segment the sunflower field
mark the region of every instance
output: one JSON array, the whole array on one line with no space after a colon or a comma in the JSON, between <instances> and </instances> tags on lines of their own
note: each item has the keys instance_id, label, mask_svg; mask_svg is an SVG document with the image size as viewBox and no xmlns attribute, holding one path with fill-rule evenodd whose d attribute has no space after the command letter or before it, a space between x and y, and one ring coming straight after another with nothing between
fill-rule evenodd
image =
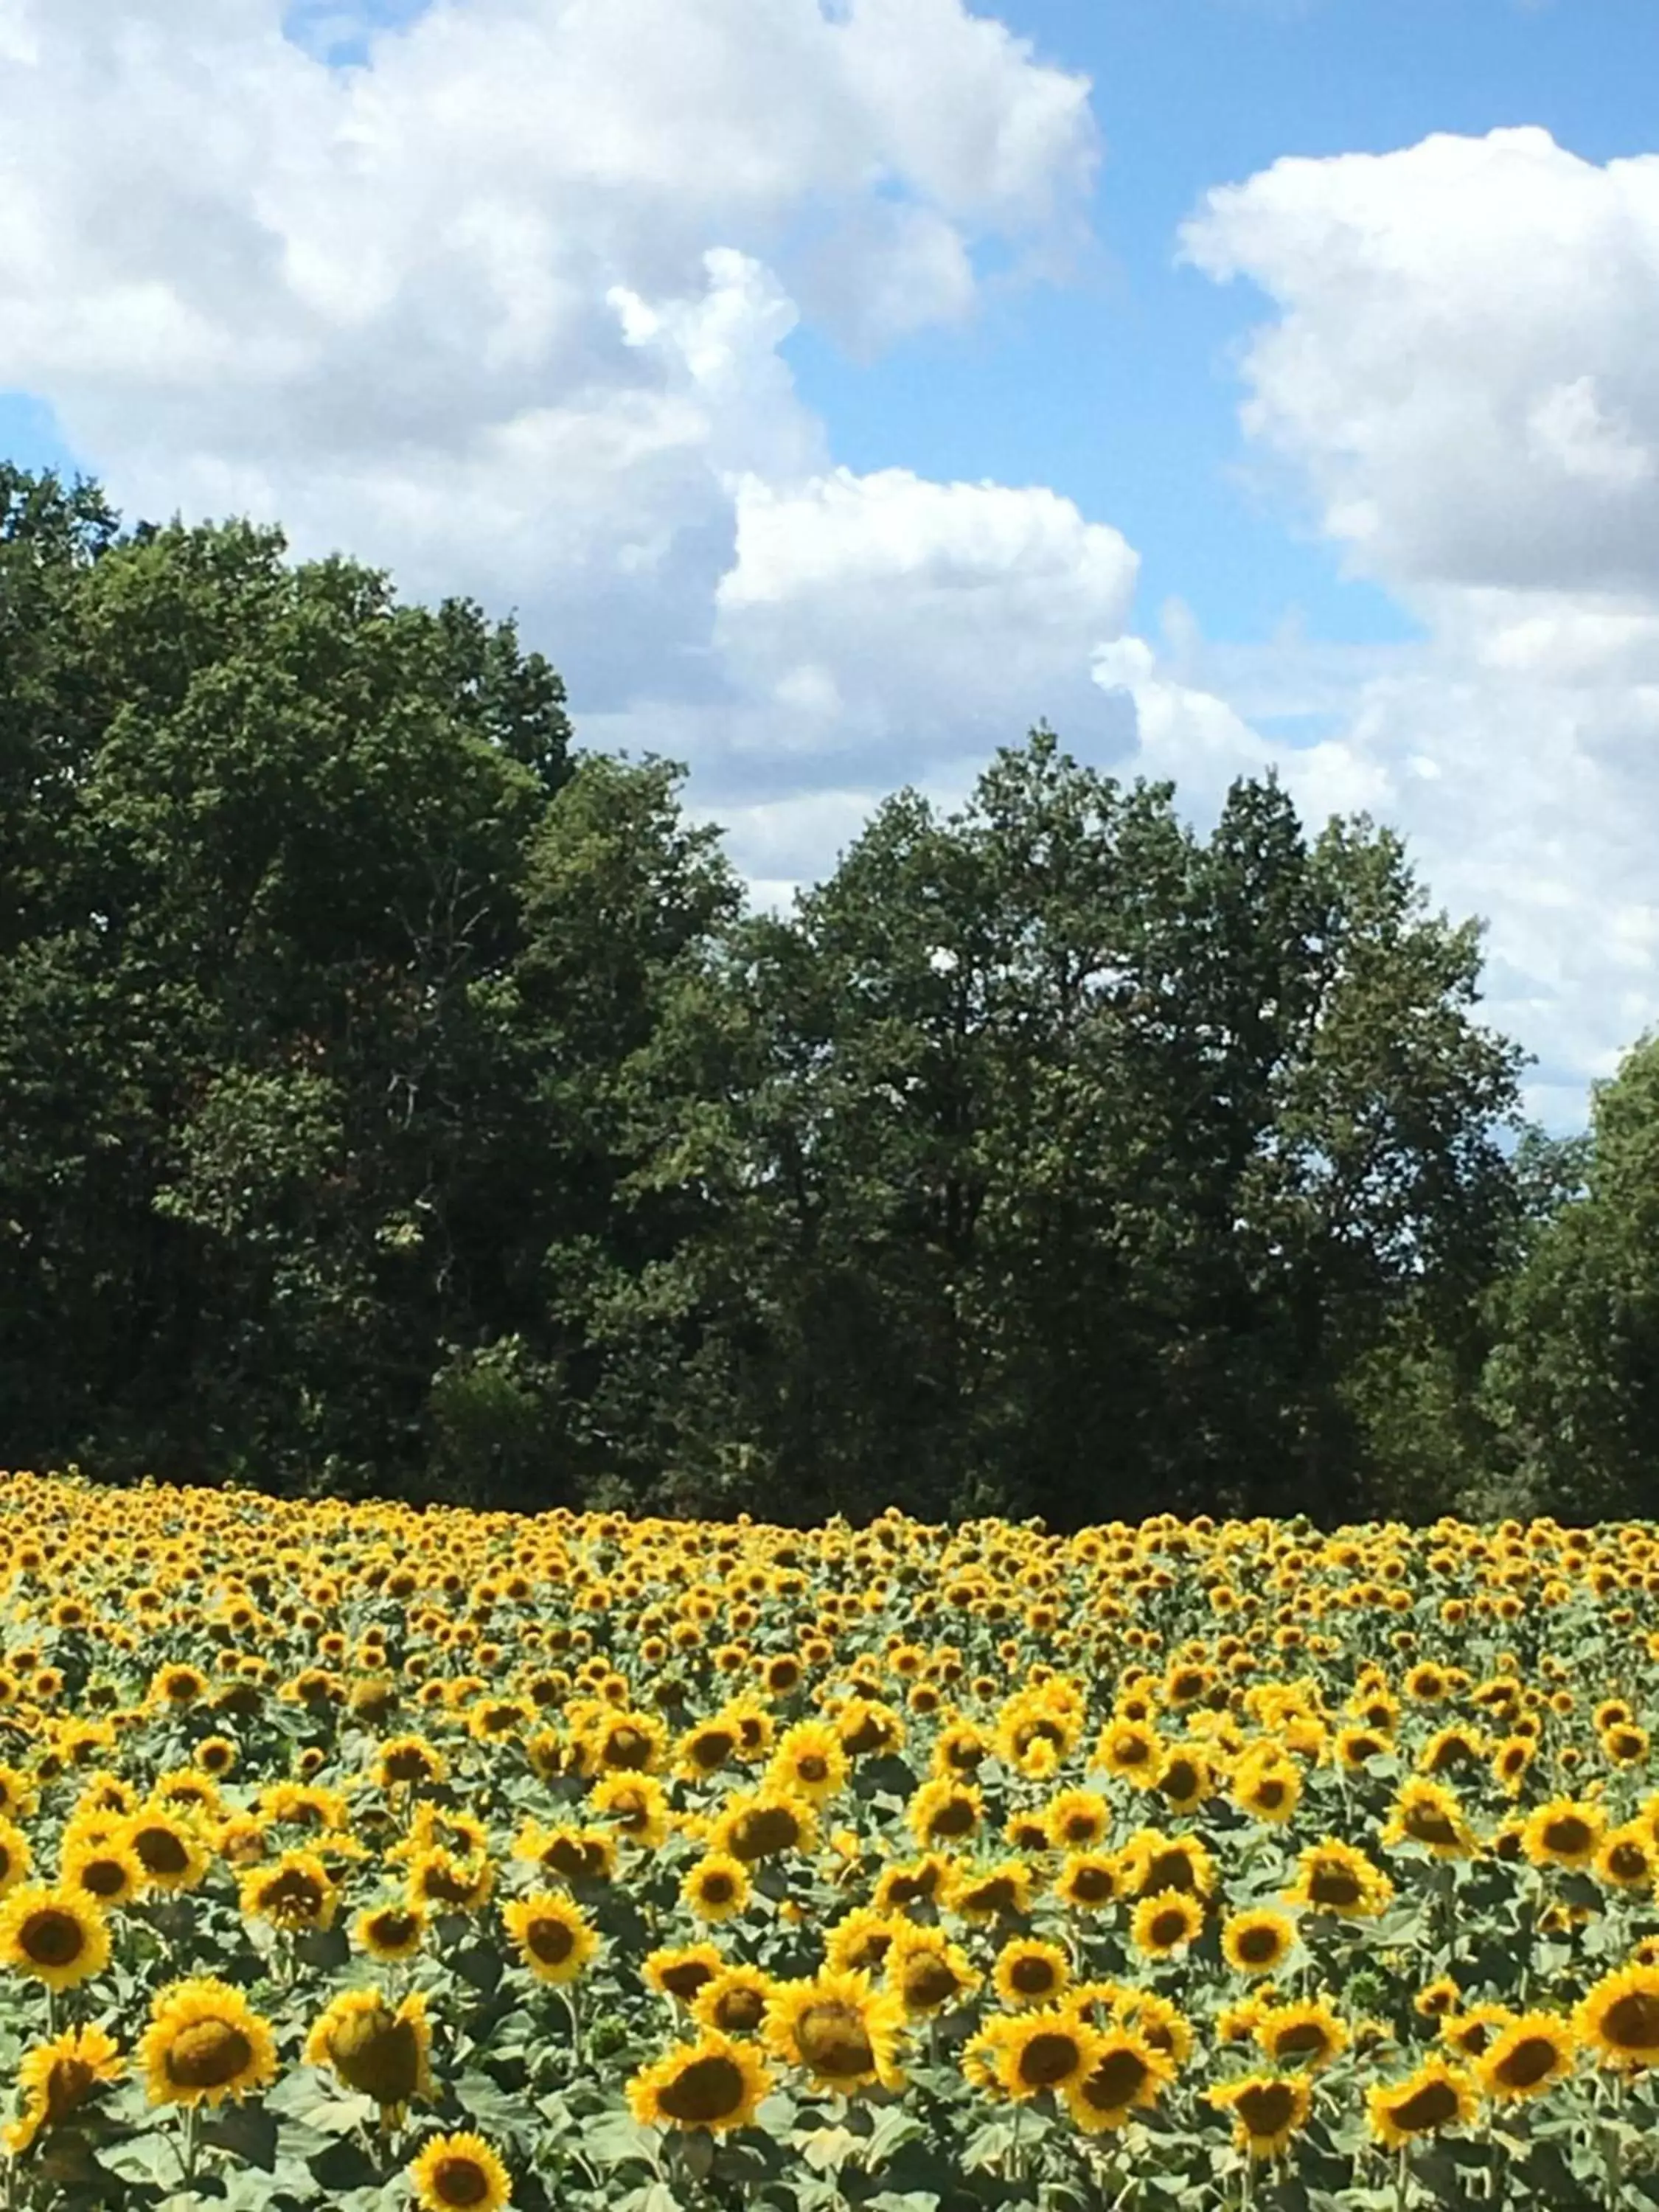
<instances>
[{"instance_id":1,"label":"sunflower field","mask_svg":"<svg viewBox=\"0 0 1659 2212\"><path fill-rule=\"evenodd\" d=\"M6 2212L23 2207L408 2208L430 2212L978 2212L978 2208L1609 2206L1659 2203L1659 1796L1645 1719L1659 1691L1659 1533L1644 1526L1368 1526L1323 1536L1300 1524L1160 1520L1054 1537L1035 1524L791 1528L428 1510L17 1474L0 1480L7 1620L0 1675L0 2060L10 2085L0 2166Z\"/></svg>"}]
</instances>

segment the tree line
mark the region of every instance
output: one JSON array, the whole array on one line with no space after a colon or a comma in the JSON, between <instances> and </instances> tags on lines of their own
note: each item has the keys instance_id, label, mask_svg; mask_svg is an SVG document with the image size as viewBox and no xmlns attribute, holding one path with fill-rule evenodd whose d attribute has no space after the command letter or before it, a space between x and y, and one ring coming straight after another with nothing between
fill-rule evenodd
<instances>
[{"instance_id":1,"label":"tree line","mask_svg":"<svg viewBox=\"0 0 1659 2212\"><path fill-rule=\"evenodd\" d=\"M901 791L787 915L753 914L715 830L689 818L676 765L578 750L556 670L471 600L404 605L385 574L344 558L293 563L277 530L122 524L95 485L0 465L0 1455L12 1464L323 1492L814 1519L900 1504L928 1519L1000 1510L1066 1525L1149 1512L1648 1511L1659 1424L1659 1048L1639 1046L1570 1144L1522 1127L1520 1050L1480 1019L1480 927L1434 911L1397 836L1361 817L1309 827L1271 776L1237 781L1207 835L1184 820L1170 783L1118 781L1073 759L1046 727L1000 750L956 812Z\"/></svg>"}]
</instances>

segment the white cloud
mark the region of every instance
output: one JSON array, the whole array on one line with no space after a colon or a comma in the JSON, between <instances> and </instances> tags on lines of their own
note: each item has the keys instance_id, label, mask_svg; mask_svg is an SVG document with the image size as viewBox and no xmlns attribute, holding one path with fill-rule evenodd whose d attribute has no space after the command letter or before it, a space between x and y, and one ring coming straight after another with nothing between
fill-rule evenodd
<instances>
[{"instance_id":1,"label":"white cloud","mask_svg":"<svg viewBox=\"0 0 1659 2212\"><path fill-rule=\"evenodd\" d=\"M1312 757L1262 728L1293 785L1322 755L1334 789L1349 781L1374 813L1406 829L1437 902L1489 917L1487 981L1492 1017L1539 1053L1534 1103L1559 1120L1581 1117L1584 1079L1611 1070L1622 1048L1659 1018L1659 919L1651 855L1659 848L1659 389L1650 368L1659 339L1659 155L1594 165L1528 127L1471 140L1439 136L1389 155L1282 161L1243 184L1212 191L1183 233L1184 253L1213 276L1253 279L1277 311L1243 350L1245 432L1287 468L1350 567L1378 580L1421 619L1426 641L1358 653L1316 671L1294 639L1250 655L1198 646L1163 677L1207 684L1256 719L1310 678L1325 719Z\"/></svg>"},{"instance_id":2,"label":"white cloud","mask_svg":"<svg viewBox=\"0 0 1659 2212\"><path fill-rule=\"evenodd\" d=\"M720 687L708 649L716 582L733 556L738 482L795 483L830 466L821 426L799 404L781 351L802 298L822 323L861 348L973 309L976 242L1042 256L1076 224L1097 151L1085 85L958 0L437 0L394 35L364 27L369 65L331 70L316 53L349 32L351 8L312 11L308 48L284 39L280 0L0 0L0 118L9 185L0 214L0 383L48 399L66 438L131 513L251 511L283 519L302 552L339 544L388 564L410 592L465 589L511 602L569 672L579 703L619 707L629 694Z\"/></svg>"}]
</instances>

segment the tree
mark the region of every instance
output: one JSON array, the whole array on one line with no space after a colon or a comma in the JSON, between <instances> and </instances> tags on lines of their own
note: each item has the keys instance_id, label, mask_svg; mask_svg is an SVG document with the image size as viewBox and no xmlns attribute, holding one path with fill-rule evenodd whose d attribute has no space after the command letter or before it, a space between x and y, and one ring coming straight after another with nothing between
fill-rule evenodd
<instances>
[{"instance_id":1,"label":"tree","mask_svg":"<svg viewBox=\"0 0 1659 2212\"><path fill-rule=\"evenodd\" d=\"M500 994L520 946L519 886L530 837L568 774L562 693L553 671L469 604L402 607L380 574L339 558L290 567L275 530L143 526L124 538L94 495L10 473L0 485L9 534L0 552L0 694L9 793L0 907L9 931L0 969L0 1085L9 1129L0 1173L0 1352L14 1453L79 1455L106 1468L300 1480L332 1465L386 1475L417 1456L432 1346L467 1316L506 1317L521 1127Z\"/></svg>"},{"instance_id":2,"label":"tree","mask_svg":"<svg viewBox=\"0 0 1659 2212\"><path fill-rule=\"evenodd\" d=\"M1650 1035L1628 1053L1614 1079L1595 1086L1589 1141L1543 1157L1546 1206L1520 1264L1497 1298L1498 1340L1486 1370L1486 1401L1506 1449L1518 1499L1578 1523L1613 1514L1651 1517L1659 1508L1659 1036Z\"/></svg>"},{"instance_id":3,"label":"tree","mask_svg":"<svg viewBox=\"0 0 1659 2212\"><path fill-rule=\"evenodd\" d=\"M914 792L893 799L791 920L752 927L745 971L769 1059L750 1111L764 1228L752 1247L750 1313L769 1356L749 1359L742 1431L781 1492L850 1513L902 1495L925 1513L995 1500L1066 1520L1217 1504L1330 1510L1360 1496L1364 1449L1343 1386L1407 1299L1440 1323L1494 1266L1512 1197L1498 1127L1512 1109L1517 1054L1474 1022L1479 933L1429 914L1396 840L1358 821L1305 842L1287 797L1272 781L1237 785L1207 842L1180 825L1168 785L1120 786L1069 758L1042 730L996 757L963 811L944 820Z\"/></svg>"}]
</instances>

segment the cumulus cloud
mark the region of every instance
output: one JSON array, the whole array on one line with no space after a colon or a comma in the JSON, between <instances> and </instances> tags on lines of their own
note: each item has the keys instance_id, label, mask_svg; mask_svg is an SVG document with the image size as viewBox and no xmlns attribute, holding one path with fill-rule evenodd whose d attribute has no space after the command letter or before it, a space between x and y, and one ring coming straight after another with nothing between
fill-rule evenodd
<instances>
[{"instance_id":1,"label":"cumulus cloud","mask_svg":"<svg viewBox=\"0 0 1659 2212\"><path fill-rule=\"evenodd\" d=\"M9 186L0 212L0 384L47 398L66 438L131 512L249 512L283 518L301 551L339 544L387 562L412 592L465 589L513 602L568 671L579 703L615 710L632 695L717 696L725 679L709 643L716 585L733 559L739 482L803 482L830 465L821 427L798 402L781 350L802 301L823 325L862 349L973 309L975 246L1047 255L1078 222L1097 153L1085 83L955 0L435 0L428 7L310 7L286 38L283 0L0 0L0 116ZM326 65L357 33L362 65Z\"/></svg>"},{"instance_id":2,"label":"cumulus cloud","mask_svg":"<svg viewBox=\"0 0 1659 2212\"><path fill-rule=\"evenodd\" d=\"M1469 140L1441 136L1389 155L1284 161L1243 183L1212 191L1182 234L1183 255L1216 279L1249 278L1275 311L1241 351L1246 437L1281 465L1352 570L1379 580L1421 620L1423 643L1316 654L1292 635L1253 649L1207 647L1189 624L1158 654L1123 640L1097 662L1097 674L1130 684L1149 757L1187 763L1213 787L1228 767L1274 760L1308 812L1357 805L1404 829L1437 902L1489 919L1487 983L1492 1016L1538 1053L1534 1105L1568 1121L1582 1114L1583 1085L1659 1015L1654 964L1659 927L1651 860L1659 836L1659 400L1649 366L1659 333L1659 156L1589 164L1528 127Z\"/></svg>"}]
</instances>

